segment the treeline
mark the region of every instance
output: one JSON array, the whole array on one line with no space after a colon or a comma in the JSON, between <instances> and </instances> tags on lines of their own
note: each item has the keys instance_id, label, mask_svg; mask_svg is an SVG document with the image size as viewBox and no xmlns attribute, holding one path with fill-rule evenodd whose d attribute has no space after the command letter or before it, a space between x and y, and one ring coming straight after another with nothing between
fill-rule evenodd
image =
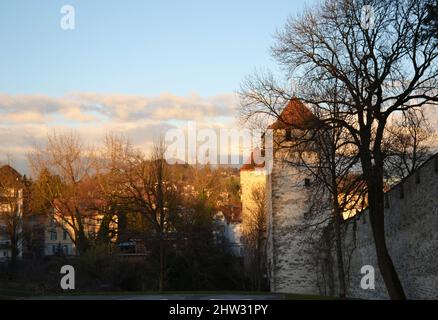
<instances>
[{"instance_id":1,"label":"treeline","mask_svg":"<svg viewBox=\"0 0 438 320\"><path fill-rule=\"evenodd\" d=\"M55 134L49 136L44 146L37 146L28 156L34 179L26 182L28 204L24 217L22 235L12 235L23 238L23 248L29 258L43 259L41 264L26 265L26 259L14 265L16 278L31 277L33 282L45 284L54 282L46 277L67 259L77 267L78 288L91 290L102 288L128 290L224 290L243 289L245 281L240 259L228 253L226 240L214 216L220 208L239 205L239 182L236 169L226 168L197 167L184 164L169 165L164 158L165 147L162 141L156 142L146 154L136 148L126 139L112 135L106 137L102 148L87 146L75 133ZM46 218L54 221L66 232L73 243L77 253L76 257L41 258L41 237L36 236L48 224ZM41 274L43 278L36 279L28 274L30 267L33 274ZM133 251L127 255L123 244Z\"/></svg>"}]
</instances>

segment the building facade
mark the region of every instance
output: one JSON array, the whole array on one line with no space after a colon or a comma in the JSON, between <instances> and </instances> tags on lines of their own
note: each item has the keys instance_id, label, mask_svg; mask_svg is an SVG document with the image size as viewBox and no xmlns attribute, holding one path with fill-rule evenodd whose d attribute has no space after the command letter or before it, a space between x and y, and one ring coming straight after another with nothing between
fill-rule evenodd
<instances>
[{"instance_id":1,"label":"building facade","mask_svg":"<svg viewBox=\"0 0 438 320\"><path fill-rule=\"evenodd\" d=\"M307 239L306 232L296 232L302 226L310 209L308 201L312 180L297 164L303 156L311 162L317 150L295 150L290 146L295 136L305 135L318 125L318 121L305 106L292 98L281 114L279 120L269 127L274 133L272 170L265 177L250 175L251 170L241 170L242 195L250 193L251 185L266 180L267 238L267 260L271 292L319 295L337 294L336 256L333 247L318 247ZM438 299L438 233L438 153L410 175L385 194L385 229L388 249L408 299ZM343 250L346 275L347 297L371 299L389 299L378 265L368 211L361 212L355 212L347 217L342 226L343 238ZM364 266L371 266L375 271L375 289L364 289L361 285ZM242 197L242 206L248 209L252 204L247 195ZM245 209L242 222L245 224Z\"/></svg>"},{"instance_id":2,"label":"building facade","mask_svg":"<svg viewBox=\"0 0 438 320\"><path fill-rule=\"evenodd\" d=\"M69 234L67 226L56 220L53 212L41 213L31 212L29 201L29 184L25 177L9 165L6 165L0 168L0 261L5 262L26 257L38 257L56 255L72 255L76 254L75 246Z\"/></svg>"},{"instance_id":3,"label":"building facade","mask_svg":"<svg viewBox=\"0 0 438 320\"><path fill-rule=\"evenodd\" d=\"M242 208L230 205L221 207L215 214L214 219L215 225L216 223L216 228L213 232L213 236L217 244L222 243L225 247L226 251L236 257L243 257L242 229L241 209Z\"/></svg>"},{"instance_id":4,"label":"building facade","mask_svg":"<svg viewBox=\"0 0 438 320\"><path fill-rule=\"evenodd\" d=\"M26 189L26 180L18 172L9 165L5 165L0 168L0 261L7 261L21 258L23 253L23 217L26 210L26 198L27 194Z\"/></svg>"},{"instance_id":5,"label":"building facade","mask_svg":"<svg viewBox=\"0 0 438 320\"><path fill-rule=\"evenodd\" d=\"M399 277L408 299L438 299L438 202L438 153L394 187L385 194L385 232L388 249ZM389 299L384 282L379 270L368 210L365 211L348 220L344 224L344 260L346 264L347 276L347 296L368 299ZM375 288L364 290L361 285L361 280L364 275L361 270L365 266L371 266L375 271ZM337 287L335 278L335 292ZM333 257L332 261L336 261Z\"/></svg>"},{"instance_id":6,"label":"building facade","mask_svg":"<svg viewBox=\"0 0 438 320\"><path fill-rule=\"evenodd\" d=\"M298 146L298 139L305 139L319 124L318 120L298 99L292 99L285 107L280 115L279 119L268 128L273 130L273 152L272 169L267 176L266 189L268 224L268 237L267 254L270 285L271 291L284 293L293 292L299 294L314 294L317 287L317 275L313 267L312 246L308 241L305 234L298 232L298 228L303 225L306 213L309 209L308 201L311 179L303 168L296 164L303 160L310 161L315 155L310 145L304 148Z\"/></svg>"},{"instance_id":7,"label":"building facade","mask_svg":"<svg viewBox=\"0 0 438 320\"><path fill-rule=\"evenodd\" d=\"M266 253L268 278L271 291L286 293L291 292L303 294L314 294L317 287L317 276L312 267L313 263L311 252L312 248L306 241L305 237L296 232L297 227L301 225L308 208L308 197L310 178L305 171L294 165L302 156L312 159L314 153L312 148L296 150L292 147L296 144L296 137L303 138L314 130L319 123L318 119L297 99L292 99L283 110L278 120L268 127L272 134L273 143L270 150L266 149L271 144L263 142L265 149L261 150L263 156L269 151L273 158L270 165L256 165L253 160L253 155L242 167L240 172L243 227L245 231L252 218L253 211L256 204L252 196L253 190L262 187L265 191ZM268 138L266 134L262 139Z\"/></svg>"}]
</instances>

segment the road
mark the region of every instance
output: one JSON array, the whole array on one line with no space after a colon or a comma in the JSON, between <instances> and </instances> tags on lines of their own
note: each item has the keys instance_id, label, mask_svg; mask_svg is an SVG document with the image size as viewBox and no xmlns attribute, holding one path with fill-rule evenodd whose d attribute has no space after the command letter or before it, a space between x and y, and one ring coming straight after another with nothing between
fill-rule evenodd
<instances>
[{"instance_id":1,"label":"road","mask_svg":"<svg viewBox=\"0 0 438 320\"><path fill-rule=\"evenodd\" d=\"M32 297L31 300L282 300L286 298L283 295L279 294L253 294L255 295L247 294L162 294L132 295L126 294L124 295L77 295L55 296L50 296Z\"/></svg>"}]
</instances>

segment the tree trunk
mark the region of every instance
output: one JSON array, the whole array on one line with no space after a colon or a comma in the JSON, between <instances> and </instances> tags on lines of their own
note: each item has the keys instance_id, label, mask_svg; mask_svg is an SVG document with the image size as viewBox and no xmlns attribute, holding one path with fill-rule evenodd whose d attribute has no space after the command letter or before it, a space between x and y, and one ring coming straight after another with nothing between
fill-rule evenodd
<instances>
[{"instance_id":1,"label":"tree trunk","mask_svg":"<svg viewBox=\"0 0 438 320\"><path fill-rule=\"evenodd\" d=\"M164 245L163 240L161 235L160 238L160 242L159 247L160 245L159 252L160 265L159 278L159 292L162 292L164 289Z\"/></svg>"},{"instance_id":2,"label":"tree trunk","mask_svg":"<svg viewBox=\"0 0 438 320\"><path fill-rule=\"evenodd\" d=\"M404 300L406 297L400 280L389 253L386 242L384 213L385 215L384 200L384 176L383 172L384 164L384 158L380 149L375 147L372 153L369 150L369 138L363 136L363 140L368 142L360 149L362 167L368 191L368 207L373 236L375 245L378 266L388 292L390 299L395 300ZM379 127L377 136L379 141L383 136L383 127ZM374 142L375 146L379 143Z\"/></svg>"},{"instance_id":3,"label":"tree trunk","mask_svg":"<svg viewBox=\"0 0 438 320\"><path fill-rule=\"evenodd\" d=\"M260 291L260 286L261 280L260 282L261 276L261 248L260 231L258 230L257 240L256 257L256 282L255 287L256 291Z\"/></svg>"},{"instance_id":4,"label":"tree trunk","mask_svg":"<svg viewBox=\"0 0 438 320\"><path fill-rule=\"evenodd\" d=\"M88 239L83 231L78 231L76 235L77 235L77 241L75 241L76 248L79 254L80 255L84 254L89 249L90 245Z\"/></svg>"},{"instance_id":5,"label":"tree trunk","mask_svg":"<svg viewBox=\"0 0 438 320\"><path fill-rule=\"evenodd\" d=\"M11 263L13 266L16 262L18 257L18 245L16 241L14 236L11 242Z\"/></svg>"},{"instance_id":6,"label":"tree trunk","mask_svg":"<svg viewBox=\"0 0 438 320\"><path fill-rule=\"evenodd\" d=\"M343 256L342 243L341 237L340 222L341 218L337 199L334 199L334 225L335 241L337 261L337 266L339 286L339 298L345 298L346 296L345 276Z\"/></svg>"},{"instance_id":7,"label":"tree trunk","mask_svg":"<svg viewBox=\"0 0 438 320\"><path fill-rule=\"evenodd\" d=\"M383 180L383 175L380 177L376 175L371 179L375 181L369 185L369 213L375 245L378 264L381 273L387 289L390 299L395 300L402 300L407 299L395 268L392 260L389 254L387 247L385 235L384 214L384 203Z\"/></svg>"},{"instance_id":8,"label":"tree trunk","mask_svg":"<svg viewBox=\"0 0 438 320\"><path fill-rule=\"evenodd\" d=\"M10 234L11 252L11 260L12 264L15 264L18 258L19 252L19 243L20 239L19 238L21 235L19 231L19 223L17 223L16 219L17 215L14 215L13 220L12 226Z\"/></svg>"}]
</instances>

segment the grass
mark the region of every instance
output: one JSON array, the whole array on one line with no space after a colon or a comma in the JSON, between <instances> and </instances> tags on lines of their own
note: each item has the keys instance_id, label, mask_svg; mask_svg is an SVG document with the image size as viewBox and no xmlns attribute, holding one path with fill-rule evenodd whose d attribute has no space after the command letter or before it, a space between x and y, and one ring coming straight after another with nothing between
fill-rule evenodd
<instances>
[{"instance_id":1,"label":"grass","mask_svg":"<svg viewBox=\"0 0 438 320\"><path fill-rule=\"evenodd\" d=\"M278 295L273 293L267 292L236 291L165 291L161 292L157 291L110 291L106 292L102 291L97 292L89 291L80 291L82 292L74 291L67 292L57 293L45 295L47 297L51 296L55 297L62 296L149 296L161 296L159 295L168 296L176 296L185 295L194 296L217 295L249 295L253 296L262 295Z\"/></svg>"},{"instance_id":2,"label":"grass","mask_svg":"<svg viewBox=\"0 0 438 320\"><path fill-rule=\"evenodd\" d=\"M151 292L79 292L63 293L42 295L20 294L5 295L0 291L0 299L4 300L5 299L11 300L16 299L41 299L58 300L64 297L96 297L94 298L114 297L114 300L121 296L130 296L134 297L139 296L164 296L171 300L173 295L177 299L181 296L187 296L195 298L209 296L224 296L225 300L227 295L258 296L256 295L267 296L274 296L279 300L335 300L335 297L329 297L313 295L291 294L292 293L284 294L280 294L265 292L259 292L213 291L181 291L159 292Z\"/></svg>"},{"instance_id":3,"label":"grass","mask_svg":"<svg viewBox=\"0 0 438 320\"><path fill-rule=\"evenodd\" d=\"M281 300L335 300L337 297L332 297L313 295L308 295L289 293L275 293L255 291L257 292L249 291L166 291L162 292L154 291L81 291L52 292L48 292L45 294L37 294L34 292L12 289L0 289L0 300L11 300L24 298L25 299L29 298L42 299L59 299L63 297L77 297L84 296L91 297L95 296L96 298L101 297L112 296L116 297L123 296L158 296L163 295L171 298L172 295L177 296L186 295L195 297L199 296L218 295L246 295L255 296L259 295L268 296L274 296Z\"/></svg>"}]
</instances>

